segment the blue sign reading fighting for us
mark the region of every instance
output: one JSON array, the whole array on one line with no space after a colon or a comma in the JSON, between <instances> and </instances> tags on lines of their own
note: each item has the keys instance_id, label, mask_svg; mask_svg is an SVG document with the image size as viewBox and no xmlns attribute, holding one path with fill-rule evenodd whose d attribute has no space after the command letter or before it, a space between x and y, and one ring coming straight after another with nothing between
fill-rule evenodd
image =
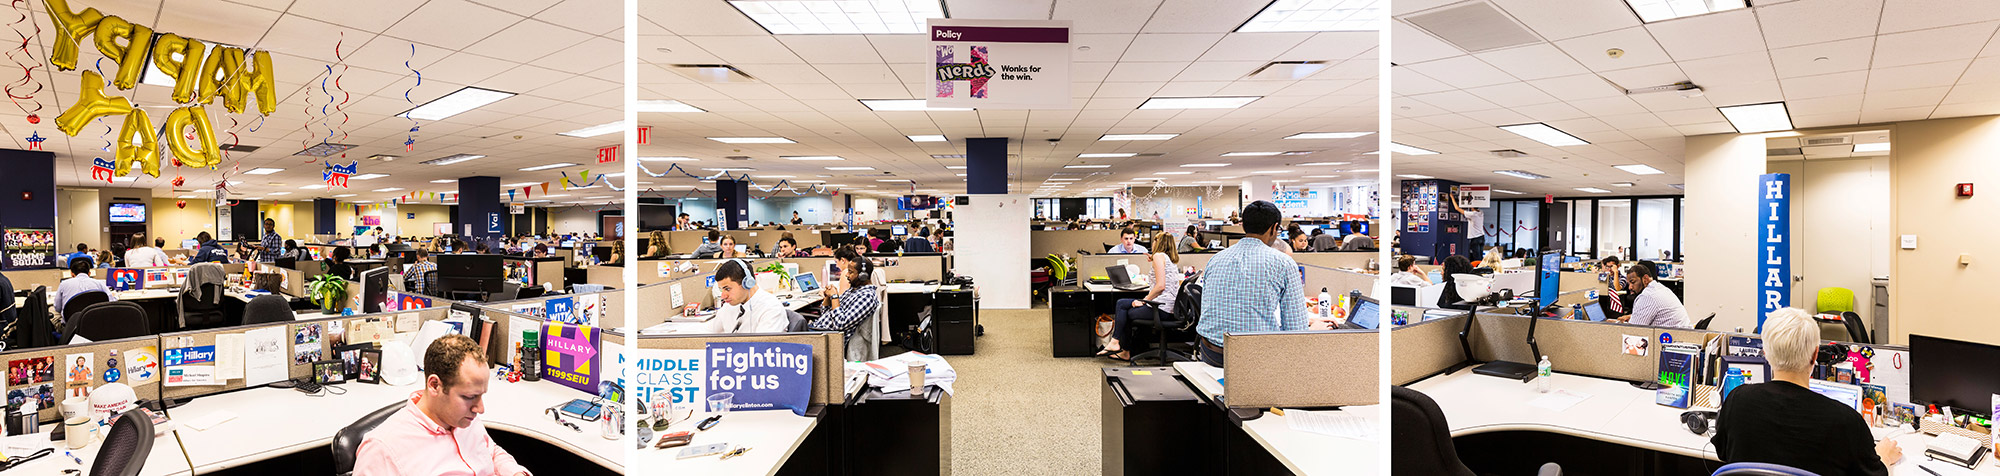
<instances>
[{"instance_id":1,"label":"blue sign reading fighting for us","mask_svg":"<svg viewBox=\"0 0 2000 476\"><path fill-rule=\"evenodd\" d=\"M1789 240L1789 174L1761 174L1759 181L1758 235L1759 239L1757 326L1758 332L1769 313L1789 306L1791 293L1790 287Z\"/></svg>"},{"instance_id":2,"label":"blue sign reading fighting for us","mask_svg":"<svg viewBox=\"0 0 2000 476\"><path fill-rule=\"evenodd\" d=\"M809 404L813 364L813 347L805 344L758 342L738 342L734 343L708 343L706 347L706 393L712 397L718 393L727 392L733 394L730 407L732 411L754 410L790 409L801 416Z\"/></svg>"}]
</instances>

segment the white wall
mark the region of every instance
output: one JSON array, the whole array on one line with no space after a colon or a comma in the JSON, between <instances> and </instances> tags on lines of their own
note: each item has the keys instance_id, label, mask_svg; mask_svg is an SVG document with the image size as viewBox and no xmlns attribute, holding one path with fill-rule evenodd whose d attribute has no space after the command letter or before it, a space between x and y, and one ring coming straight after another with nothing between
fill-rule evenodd
<instances>
[{"instance_id":1,"label":"white wall","mask_svg":"<svg viewBox=\"0 0 2000 476\"><path fill-rule=\"evenodd\" d=\"M884 218L883 211L879 209L881 200L874 198L868 198L856 197L854 200L855 216L854 220L858 222L868 220L879 220Z\"/></svg>"},{"instance_id":2,"label":"white wall","mask_svg":"<svg viewBox=\"0 0 2000 476\"><path fill-rule=\"evenodd\" d=\"M1696 320L1718 313L1709 329L1732 330L1738 327L1753 331L1758 320L1755 315L1757 295L1757 177L1765 172L1766 135L1721 134L1685 138L1685 207L1699 217L1683 221L1685 237L1683 245L1688 267L1684 299L1690 318Z\"/></svg>"},{"instance_id":3,"label":"white wall","mask_svg":"<svg viewBox=\"0 0 2000 476\"><path fill-rule=\"evenodd\" d=\"M790 223L792 213L796 211L806 224L832 223L839 215L839 210L834 209L834 203L830 196L785 196L789 193L770 198L755 198L751 199L750 216L753 221L786 223Z\"/></svg>"},{"instance_id":4,"label":"white wall","mask_svg":"<svg viewBox=\"0 0 2000 476\"><path fill-rule=\"evenodd\" d=\"M961 250L981 250L977 253L961 253L956 256L955 272L972 277L978 285L983 309L1028 309L1032 303L1029 284L1030 237L1028 224L1033 212L1032 200L1025 194L1006 195L969 195L969 204L958 208L954 225L955 246Z\"/></svg>"},{"instance_id":5,"label":"white wall","mask_svg":"<svg viewBox=\"0 0 2000 476\"><path fill-rule=\"evenodd\" d=\"M59 214L56 221L57 253L74 252L76 243L84 243L93 249L108 249L108 233L104 231L107 225L106 206L100 197L99 191L95 189L74 189L62 188L57 191L57 202ZM149 217L149 224L153 217Z\"/></svg>"},{"instance_id":6,"label":"white wall","mask_svg":"<svg viewBox=\"0 0 2000 476\"><path fill-rule=\"evenodd\" d=\"M1769 173L1793 173L1792 238L1793 273L1803 279L1793 287L1793 305L1810 311L1817 307L1817 290L1827 287L1843 287L1855 293L1855 308L1865 317L1874 301L1870 288L1872 277L1889 275L1892 244L1890 221L1890 157L1872 157L1839 160L1784 161L1768 163Z\"/></svg>"},{"instance_id":7,"label":"white wall","mask_svg":"<svg viewBox=\"0 0 2000 476\"><path fill-rule=\"evenodd\" d=\"M552 233L581 233L585 232L598 233L601 223L597 216L599 207L593 206L575 207L552 208L548 209L548 224Z\"/></svg>"}]
</instances>

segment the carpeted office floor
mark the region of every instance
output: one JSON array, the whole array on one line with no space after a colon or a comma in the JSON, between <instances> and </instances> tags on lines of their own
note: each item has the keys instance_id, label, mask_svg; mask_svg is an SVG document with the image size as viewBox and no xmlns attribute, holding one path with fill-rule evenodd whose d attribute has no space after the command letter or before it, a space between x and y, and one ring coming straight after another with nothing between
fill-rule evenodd
<instances>
[{"instance_id":1,"label":"carpeted office floor","mask_svg":"<svg viewBox=\"0 0 2000 476\"><path fill-rule=\"evenodd\" d=\"M986 333L976 341L975 355L946 357L960 375L952 402L952 469L955 476L1012 475L1100 475L1100 442L1101 368L1121 362L1088 357L1058 358L1051 357L1049 310L1045 306L1027 310L982 310L979 319Z\"/></svg>"}]
</instances>

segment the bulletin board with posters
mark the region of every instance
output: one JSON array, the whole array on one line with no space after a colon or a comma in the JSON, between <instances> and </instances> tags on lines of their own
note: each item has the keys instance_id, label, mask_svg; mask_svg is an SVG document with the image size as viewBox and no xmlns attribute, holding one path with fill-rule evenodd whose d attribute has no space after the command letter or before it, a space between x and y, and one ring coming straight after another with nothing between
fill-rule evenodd
<instances>
[{"instance_id":1,"label":"bulletin board with posters","mask_svg":"<svg viewBox=\"0 0 2000 476\"><path fill-rule=\"evenodd\" d=\"M15 270L48 269L55 267L55 230L45 228L6 228L4 232L4 241L0 241L0 269Z\"/></svg>"}]
</instances>

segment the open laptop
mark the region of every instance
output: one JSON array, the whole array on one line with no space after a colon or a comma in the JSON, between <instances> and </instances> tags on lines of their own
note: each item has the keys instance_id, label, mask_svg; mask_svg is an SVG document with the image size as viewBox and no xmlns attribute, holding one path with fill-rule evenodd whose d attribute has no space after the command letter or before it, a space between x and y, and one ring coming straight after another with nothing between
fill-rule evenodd
<instances>
[{"instance_id":1,"label":"open laptop","mask_svg":"<svg viewBox=\"0 0 2000 476\"><path fill-rule=\"evenodd\" d=\"M1598 303L1585 304L1577 305L1576 319L1581 320L1587 320L1595 322L1603 322L1606 318L1602 305Z\"/></svg>"},{"instance_id":2,"label":"open laptop","mask_svg":"<svg viewBox=\"0 0 2000 476\"><path fill-rule=\"evenodd\" d=\"M1809 382L1809 390L1834 400L1857 411L1861 409L1862 393L1860 386L1858 386L1814 379Z\"/></svg>"},{"instance_id":3,"label":"open laptop","mask_svg":"<svg viewBox=\"0 0 2000 476\"><path fill-rule=\"evenodd\" d=\"M794 277L794 281L800 293L805 294L810 294L820 291L820 286L817 282L815 275L811 272L799 273Z\"/></svg>"},{"instance_id":4,"label":"open laptop","mask_svg":"<svg viewBox=\"0 0 2000 476\"><path fill-rule=\"evenodd\" d=\"M1107 267L1106 270L1111 280L1111 285L1115 290L1122 291L1136 291L1148 289L1146 285L1134 283L1128 273L1126 266L1121 265Z\"/></svg>"},{"instance_id":5,"label":"open laptop","mask_svg":"<svg viewBox=\"0 0 2000 476\"><path fill-rule=\"evenodd\" d=\"M1346 329L1378 329L1380 320L1381 309L1378 300L1363 296L1357 291L1350 295L1351 304L1346 322L1339 327Z\"/></svg>"}]
</instances>

